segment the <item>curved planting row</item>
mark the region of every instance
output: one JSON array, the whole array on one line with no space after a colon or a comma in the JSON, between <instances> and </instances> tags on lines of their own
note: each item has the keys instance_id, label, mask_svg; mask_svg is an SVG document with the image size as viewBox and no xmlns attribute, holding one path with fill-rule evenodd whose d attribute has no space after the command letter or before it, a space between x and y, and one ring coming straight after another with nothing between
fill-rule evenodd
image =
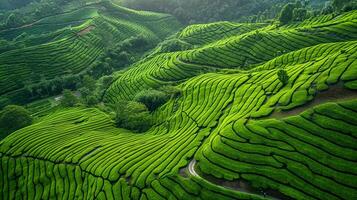
<instances>
[{"instance_id":1,"label":"curved planting row","mask_svg":"<svg viewBox=\"0 0 357 200\"><path fill-rule=\"evenodd\" d=\"M70 199L78 198L91 199L130 199L165 199L169 193L175 194L171 198L183 199L190 197L211 196L212 198L227 197L228 199L241 197L250 198L249 194L245 195L230 191L223 190L216 186L208 184L201 180L190 181L170 174L176 174L180 168L187 165L187 159L194 154L204 137L204 132L192 134L200 129L186 115L177 115L169 126L175 127L170 134L157 135L158 129L143 135L138 135L115 128L112 122L106 115L95 109L72 109L58 112L44 118L38 123L11 135L0 146L1 165L0 170L2 174L8 174L0 179L0 193L3 199L10 199L24 197L30 199L42 198L47 199L51 198ZM214 190L218 191L216 195Z\"/></svg>"},{"instance_id":2,"label":"curved planting row","mask_svg":"<svg viewBox=\"0 0 357 200\"><path fill-rule=\"evenodd\" d=\"M43 33L38 31L39 28L45 28L49 33L43 36L37 35L35 45L8 51L0 53L0 85L1 95L6 95L14 96L14 93L25 85L34 84L44 80L50 80L56 77L70 74L71 75L77 74L88 68L104 51L108 44L118 43L130 37L142 34L146 36L148 40L157 43L160 39L176 30L179 26L177 21L168 15L140 12L122 8L113 4L102 3L89 6L67 13L45 18L34 24L12 32L28 30L28 33ZM51 33L52 29L46 29L47 25L52 27L61 24L71 25L72 22L82 24L75 27L68 27ZM123 15L124 9L127 19L118 18ZM113 38L113 41L108 42L109 38ZM27 44L29 39L24 38Z\"/></svg>"},{"instance_id":3,"label":"curved planting row","mask_svg":"<svg viewBox=\"0 0 357 200\"><path fill-rule=\"evenodd\" d=\"M0 85L1 93L4 94L10 91L18 89L26 82L35 83L36 81L40 81L40 77L47 79L51 79L57 76L68 74L77 73L86 68L87 68L90 63L93 62L102 51L103 46L99 42L99 40L94 40L89 37L83 38L79 38L74 35L62 40L28 48L15 50L1 54L0 57Z\"/></svg>"},{"instance_id":4,"label":"curved planting row","mask_svg":"<svg viewBox=\"0 0 357 200\"><path fill-rule=\"evenodd\" d=\"M105 96L106 100L114 102L121 99L130 99L138 92L143 89L151 87L155 88L165 84L179 83L185 80L201 73L218 71L224 68L231 68L248 69L261 64L275 62L287 62L298 54L307 50L297 51L312 46L307 55L315 56L309 52L326 55L321 46L322 44L326 44L326 48L331 43L350 41L357 39L357 26L355 22L356 12L350 12L339 17L338 20L334 19L320 26L316 25L312 26L301 26L297 28L293 28L281 27L282 28L267 27L246 33L243 31L241 35L235 35L233 31L230 36L213 42L192 50L158 54L147 58L136 64L129 70L124 73L110 88ZM193 37L196 32L208 31L210 35L219 35L220 29L215 27L223 26L222 30L228 25L224 23L210 25L195 25L190 28L186 28L179 37ZM296 56L303 61L311 58ZM287 60L282 61L278 59L273 59L277 57Z\"/></svg>"},{"instance_id":5,"label":"curved planting row","mask_svg":"<svg viewBox=\"0 0 357 200\"><path fill-rule=\"evenodd\" d=\"M183 94L178 101L172 100L155 113L158 124L145 134L134 134L122 129L117 129L107 115L95 109L71 109L56 112L33 125L12 134L0 143L1 173L7 175L0 179L2 199L24 196L29 198L100 199L261 199L265 196L234 191L216 185L204 179L179 173L194 157L198 162L198 167L203 174L210 174L218 178L230 180L242 179L248 181L256 188L268 188L276 190L292 198L309 199L355 199L357 194L355 186L357 157L355 145L357 137L353 131L356 127L356 101L341 103L345 98L357 98L355 90L342 89L343 86L356 90L356 41L317 45L294 52L294 59L288 54L250 71L229 74L209 73L186 81L182 84ZM148 77L135 76L142 67L129 70L125 80L139 88L150 84L154 86L158 82ZM315 107L300 115L299 109L311 101L323 103L334 87L344 94L333 100L337 102ZM162 72L184 74L192 73L195 65L187 64L185 69L173 64L169 66L159 66ZM177 53L167 53L141 62L149 64L141 66L156 66L162 60L170 59L174 64ZM281 69L285 69L289 77L289 84L283 85L278 78L276 72ZM294 117L279 119L262 119L280 113L284 114L281 110L289 110ZM134 94L124 84L111 86L118 87L123 93L120 99ZM162 76L163 83L168 82L168 76ZM149 67L146 72L156 73ZM173 109L177 103L177 109Z\"/></svg>"},{"instance_id":6,"label":"curved planting row","mask_svg":"<svg viewBox=\"0 0 357 200\"><path fill-rule=\"evenodd\" d=\"M210 138L210 143L205 144L200 150L196 156L199 160L199 166L202 172L230 180L239 179L247 180L257 188L269 188L277 190L295 199L355 199L357 195L357 173L356 169L357 157L357 150L356 146L357 138L355 131L357 127L357 113L356 100L348 102L323 104L299 115L279 120L271 119L258 121L254 120L238 120L223 127L217 134Z\"/></svg>"},{"instance_id":7,"label":"curved planting row","mask_svg":"<svg viewBox=\"0 0 357 200\"><path fill-rule=\"evenodd\" d=\"M201 24L193 25L189 26L180 32L178 38L192 44L197 45L202 45L214 42L214 41L221 40L224 38L230 37L234 35L239 35L267 26L264 24L241 24L229 22L215 22L217 23L205 24Z\"/></svg>"}]
</instances>

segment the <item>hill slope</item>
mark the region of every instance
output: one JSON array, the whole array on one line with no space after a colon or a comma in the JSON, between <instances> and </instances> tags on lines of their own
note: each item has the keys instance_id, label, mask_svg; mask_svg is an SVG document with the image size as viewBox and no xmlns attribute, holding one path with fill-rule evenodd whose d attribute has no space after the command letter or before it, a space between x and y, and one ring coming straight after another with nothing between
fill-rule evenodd
<instances>
[{"instance_id":1,"label":"hill slope","mask_svg":"<svg viewBox=\"0 0 357 200\"><path fill-rule=\"evenodd\" d=\"M87 5L78 9L61 14L43 18L33 23L16 28L11 28L4 30L0 30L0 37L9 40L17 39L12 48L11 45L5 49L0 49L0 76L1 104L4 105L9 101L13 103L24 103L19 101L21 96L34 96L27 93L35 93L28 89L32 85L41 84L45 81L50 81L57 78L76 75L90 69L91 64L99 57L112 45L131 37L139 35L145 35L147 41L155 44L180 27L179 23L172 17L168 15L148 12L140 12L120 7L108 2L102 2ZM18 48L19 45L25 45L25 47ZM23 39L16 38L23 37Z\"/></svg>"},{"instance_id":2,"label":"hill slope","mask_svg":"<svg viewBox=\"0 0 357 200\"><path fill-rule=\"evenodd\" d=\"M268 198L287 199L357 199L357 150L356 146L357 110L357 50L357 12L353 11L336 17L328 16L282 27L277 27L264 24L239 24L222 22L208 25L196 25L185 29L174 38L192 45L186 50L167 53L162 44L149 56L118 76L104 97L107 102L118 102L131 99L140 91L147 88L157 88L167 84L175 84L182 89L182 96L168 102L154 113L156 124L147 132L139 135L116 127L107 115L97 109L76 108L60 110L42 119L37 123L12 134L0 142L1 174L6 174L0 181L0 189L4 200L24 196L30 199L44 198L83 199L264 199ZM277 71L285 69L289 78L287 85L278 80Z\"/></svg>"}]
</instances>

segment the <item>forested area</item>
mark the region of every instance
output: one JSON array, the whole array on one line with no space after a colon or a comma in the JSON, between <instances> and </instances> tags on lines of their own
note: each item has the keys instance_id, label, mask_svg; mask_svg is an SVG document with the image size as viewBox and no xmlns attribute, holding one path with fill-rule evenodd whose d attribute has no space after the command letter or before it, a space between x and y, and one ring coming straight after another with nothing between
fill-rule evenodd
<instances>
[{"instance_id":1,"label":"forested area","mask_svg":"<svg viewBox=\"0 0 357 200\"><path fill-rule=\"evenodd\" d=\"M236 20L252 22L259 22L274 18L278 15L281 9L286 3L295 2L294 0L174 0L170 1L166 0L123 0L123 5L136 9L146 10L169 13L172 14L178 18L181 22L190 24L227 20ZM324 6L325 1L321 0L317 0L310 2L310 0L303 0L302 2L304 6L308 7L310 10L314 8L320 8Z\"/></svg>"}]
</instances>

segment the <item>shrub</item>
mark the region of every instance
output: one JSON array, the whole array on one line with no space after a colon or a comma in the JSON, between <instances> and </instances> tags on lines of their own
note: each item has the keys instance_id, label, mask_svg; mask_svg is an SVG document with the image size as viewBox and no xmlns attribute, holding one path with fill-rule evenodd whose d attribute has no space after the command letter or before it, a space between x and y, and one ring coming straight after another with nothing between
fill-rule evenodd
<instances>
[{"instance_id":1,"label":"shrub","mask_svg":"<svg viewBox=\"0 0 357 200\"><path fill-rule=\"evenodd\" d=\"M65 90L64 89L63 94L61 101L61 105L64 107L74 107L78 102L78 98L69 90Z\"/></svg>"},{"instance_id":2,"label":"shrub","mask_svg":"<svg viewBox=\"0 0 357 200\"><path fill-rule=\"evenodd\" d=\"M116 115L115 120L117 127L123 128L131 130L135 132L144 132L150 129L151 125L151 116L147 108L144 104L136 102L129 102L124 101L117 103L115 106L115 111Z\"/></svg>"},{"instance_id":3,"label":"shrub","mask_svg":"<svg viewBox=\"0 0 357 200\"><path fill-rule=\"evenodd\" d=\"M31 125L33 120L29 111L28 111L24 108L20 106L12 105L8 105L10 106L6 106L0 114L0 127L1 131L5 134L1 135L0 133L0 138L4 137L13 132L20 129L25 127Z\"/></svg>"},{"instance_id":4,"label":"shrub","mask_svg":"<svg viewBox=\"0 0 357 200\"><path fill-rule=\"evenodd\" d=\"M152 89L147 89L149 90L144 90L140 92L135 96L134 100L138 102L142 103L147 106L147 107L151 112L155 110L162 105L168 100L168 95L161 91L156 90Z\"/></svg>"},{"instance_id":5,"label":"shrub","mask_svg":"<svg viewBox=\"0 0 357 200\"><path fill-rule=\"evenodd\" d=\"M302 21L306 19L307 14L307 10L303 8L295 8L293 11L293 19L296 21Z\"/></svg>"},{"instance_id":6,"label":"shrub","mask_svg":"<svg viewBox=\"0 0 357 200\"><path fill-rule=\"evenodd\" d=\"M289 77L286 71L287 70L282 70L284 69L280 70L279 70L277 74L278 76L278 78L283 85L286 85L289 81Z\"/></svg>"},{"instance_id":7,"label":"shrub","mask_svg":"<svg viewBox=\"0 0 357 200\"><path fill-rule=\"evenodd\" d=\"M336 11L338 12L342 10L344 7L349 5L352 1L350 0L333 0L332 3L332 5L335 10Z\"/></svg>"},{"instance_id":8,"label":"shrub","mask_svg":"<svg viewBox=\"0 0 357 200\"><path fill-rule=\"evenodd\" d=\"M98 98L94 95L89 95L91 96L87 96L85 100L86 100L86 105L90 107L95 105L99 103L99 102Z\"/></svg>"},{"instance_id":9,"label":"shrub","mask_svg":"<svg viewBox=\"0 0 357 200\"><path fill-rule=\"evenodd\" d=\"M178 88L174 86L168 85L166 86L164 86L158 89L163 92L167 95L167 96L172 98L176 98L180 96L181 96L182 92L183 91Z\"/></svg>"},{"instance_id":10,"label":"shrub","mask_svg":"<svg viewBox=\"0 0 357 200\"><path fill-rule=\"evenodd\" d=\"M172 52L188 50L192 48L193 46L190 44L181 40L177 39L171 39L166 41L161 44L161 52Z\"/></svg>"},{"instance_id":11,"label":"shrub","mask_svg":"<svg viewBox=\"0 0 357 200\"><path fill-rule=\"evenodd\" d=\"M82 87L86 88L90 91L94 91L96 88L96 82L92 77L88 75L84 75L82 81Z\"/></svg>"},{"instance_id":12,"label":"shrub","mask_svg":"<svg viewBox=\"0 0 357 200\"><path fill-rule=\"evenodd\" d=\"M286 24L290 22L291 20L292 22L293 16L293 11L295 7L295 4L291 3L289 3L285 5L282 10L279 17L279 22L280 20L281 24Z\"/></svg>"},{"instance_id":13,"label":"shrub","mask_svg":"<svg viewBox=\"0 0 357 200\"><path fill-rule=\"evenodd\" d=\"M21 25L23 22L24 24L24 22L21 16L17 13L14 12L10 14L7 18L5 24L6 22L6 26L11 27L15 27Z\"/></svg>"}]
</instances>

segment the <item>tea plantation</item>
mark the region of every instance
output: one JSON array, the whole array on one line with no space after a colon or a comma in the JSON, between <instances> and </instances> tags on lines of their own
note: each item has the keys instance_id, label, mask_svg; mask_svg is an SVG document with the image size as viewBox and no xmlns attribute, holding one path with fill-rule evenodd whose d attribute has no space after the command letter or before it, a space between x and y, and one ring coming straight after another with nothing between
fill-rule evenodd
<instances>
[{"instance_id":1,"label":"tea plantation","mask_svg":"<svg viewBox=\"0 0 357 200\"><path fill-rule=\"evenodd\" d=\"M0 107L8 101L18 102L19 96L32 97L34 94L25 95L34 91L28 91L26 87L39 85L46 81L52 81L56 78L82 74L89 70L94 61L104 54L109 46L117 43L133 36L144 35L147 41L155 44L176 30L181 26L173 17L165 14L159 14L141 11L135 11L107 2L89 4L76 10L71 10L65 13L47 17L33 23L16 28L5 30L0 30L0 37L10 40L16 40L15 45L26 45L22 48L8 49L0 50L0 94L2 97L0 101Z\"/></svg>"},{"instance_id":2,"label":"tea plantation","mask_svg":"<svg viewBox=\"0 0 357 200\"><path fill-rule=\"evenodd\" d=\"M105 38L111 37L115 43L133 35L142 34L159 44L144 58L117 74L103 96L103 103L112 104L134 100L138 93L147 89L158 89L164 86L174 86L180 89L181 94L171 98L152 113L153 125L147 132L139 133L117 127L110 114L97 107L83 107L46 109L51 103L46 100L28 105L37 114L46 112L31 125L15 132L0 141L0 199L136 199L140 200L173 199L329 199L357 200L357 10L346 12L339 15L328 14L281 26L265 23L251 23L219 22L189 26L172 35L180 26L174 18L168 15L134 10L104 3L90 5L75 11L41 20L30 27L0 32L5 37L13 38L20 32L38 31L58 27L50 33L39 36L33 46L0 53L0 95L8 95L22 88L15 80L26 80L36 84L31 78L31 74L42 74L47 80L70 73L81 73L105 51ZM169 48L172 42L182 44L182 49ZM62 27L63 23L74 25Z\"/></svg>"}]
</instances>

